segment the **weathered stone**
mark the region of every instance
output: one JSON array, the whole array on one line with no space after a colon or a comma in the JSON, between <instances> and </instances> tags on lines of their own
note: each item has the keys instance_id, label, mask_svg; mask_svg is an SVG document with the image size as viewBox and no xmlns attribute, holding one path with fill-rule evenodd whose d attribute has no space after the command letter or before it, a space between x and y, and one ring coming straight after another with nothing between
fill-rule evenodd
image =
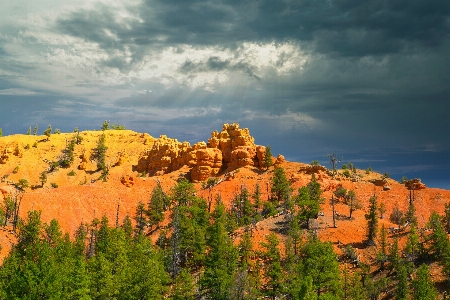
<instances>
[{"instance_id":1,"label":"weathered stone","mask_svg":"<svg viewBox=\"0 0 450 300\"><path fill-rule=\"evenodd\" d=\"M171 139L162 134L153 144L152 148L141 155L135 170L141 172L146 171L150 176L165 174L179 169L185 166L191 167L191 178L194 182L207 180L209 177L217 175L220 171L226 169L230 171L243 167L251 166L262 167L262 162L264 158L265 147L254 145L254 139L250 134L247 128L241 129L237 123L231 124L224 124L221 132L216 131L212 132L208 143L202 142L197 143L192 146L187 142L180 143L175 139Z\"/></svg>"},{"instance_id":2,"label":"weathered stone","mask_svg":"<svg viewBox=\"0 0 450 300\"><path fill-rule=\"evenodd\" d=\"M426 187L424 183L423 184L419 178L414 178L416 179L412 179L405 182L405 186L410 190L416 190L425 189Z\"/></svg>"}]
</instances>

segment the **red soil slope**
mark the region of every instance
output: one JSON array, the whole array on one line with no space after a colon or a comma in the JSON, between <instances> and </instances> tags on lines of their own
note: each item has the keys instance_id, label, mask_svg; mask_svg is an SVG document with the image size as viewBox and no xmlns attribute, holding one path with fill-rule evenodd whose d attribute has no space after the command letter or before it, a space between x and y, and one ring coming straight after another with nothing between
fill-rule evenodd
<instances>
[{"instance_id":1,"label":"red soil slope","mask_svg":"<svg viewBox=\"0 0 450 300\"><path fill-rule=\"evenodd\" d=\"M75 160L71 167L66 169L61 168L49 174L47 182L42 188L39 179L40 173L48 169L46 161L57 160L66 146L66 141L72 138L73 134L52 135L47 142L43 136L14 135L0 138L0 153L8 156L0 166L0 177L10 174L0 185L0 203L8 193L15 193L11 183L23 178L29 181L31 188L26 189L20 208L20 216L25 217L28 210L42 210L42 220L47 223L54 218L58 220L63 230L73 234L81 222L89 222L95 217L107 216L111 223L115 222L117 209L119 204L119 219L122 220L127 214L133 217L137 204L141 201L145 203L149 201L151 192L159 179L166 193L176 184L176 180L188 172L189 168L185 167L177 171L160 176L148 177L140 177L132 168L137 165L140 155L153 146L154 138L148 135L129 131L111 131L106 131L107 161L111 167L108 182L96 181L100 174L96 169L95 161L88 161L84 170L77 169L83 160L79 156L83 153L89 153L95 147L101 132L82 132L83 142L75 147ZM366 231L366 222L364 215L367 211L369 198L376 192L379 203L383 202L386 207L385 217L379 222L388 228L398 226L390 223L388 218L397 203L402 212L407 210L410 192L404 185L389 179L387 183L391 189L386 191L380 186L376 186L368 180L381 178L381 174L358 171L360 180L354 182L340 175L333 179L323 171L319 171L317 177L324 191L325 203L320 206L324 216L319 217L319 238L335 243L337 252L339 244L351 244L361 256L362 260L371 261L374 257L374 249L363 247ZM251 167L239 168L233 179L223 181L212 189L202 190L200 182L195 184L199 194L207 199L219 194L228 206L235 194L243 184L252 192L258 182L263 193L262 200L268 199L269 180L273 174L273 167L267 171ZM445 203L450 202L450 191L426 188L415 192L415 205L420 227L424 227L432 211L443 214ZM332 193L338 185L354 190L357 196L363 203L363 209L353 212L353 220L348 220L349 207L342 203L336 203L336 211L342 216L337 222L337 228L333 228L330 199ZM311 176L304 171L307 164L292 162L285 162L281 165L285 170L288 178L292 178L294 190L309 182ZM255 246L278 226L283 216L258 222L253 236ZM0 231L1 259L5 256L15 238L8 228ZM72 170L76 173L73 177L67 174ZM37 149L31 146L37 141ZM57 188L52 187L52 183L57 184ZM18 165L17 173L13 172Z\"/></svg>"}]
</instances>

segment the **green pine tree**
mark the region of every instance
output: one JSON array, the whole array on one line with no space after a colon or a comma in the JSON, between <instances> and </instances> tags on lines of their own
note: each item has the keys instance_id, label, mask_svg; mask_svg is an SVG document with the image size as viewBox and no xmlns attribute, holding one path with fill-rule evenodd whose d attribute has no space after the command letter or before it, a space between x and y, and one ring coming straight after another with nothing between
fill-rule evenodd
<instances>
[{"instance_id":1,"label":"green pine tree","mask_svg":"<svg viewBox=\"0 0 450 300\"><path fill-rule=\"evenodd\" d=\"M407 269L405 265L406 264L400 264L398 268L397 275L397 284L395 290L395 298L399 300L407 300L408 298L409 291L408 286L408 281L407 283L408 277Z\"/></svg>"},{"instance_id":2,"label":"green pine tree","mask_svg":"<svg viewBox=\"0 0 450 300\"><path fill-rule=\"evenodd\" d=\"M412 281L413 293L413 299L418 300L433 300L437 299L438 295L431 278L428 266L423 263L418 269L416 273L416 278Z\"/></svg>"},{"instance_id":3,"label":"green pine tree","mask_svg":"<svg viewBox=\"0 0 450 300\"><path fill-rule=\"evenodd\" d=\"M226 217L225 208L222 203L218 203L212 215L213 217L213 222L208 228L208 234L207 243L209 250L205 260L205 270L200 282L201 288L210 299L229 299L229 294L230 288L233 282L233 275L238 262L238 252L231 240L226 229Z\"/></svg>"},{"instance_id":4,"label":"green pine tree","mask_svg":"<svg viewBox=\"0 0 450 300\"><path fill-rule=\"evenodd\" d=\"M266 237L266 241L261 243L261 246L265 249L263 253L263 257L265 262L265 267L264 274L266 278L266 285L267 287L265 293L266 295L275 300L281 293L283 278L281 263L281 256L279 248L279 241L277 236L273 232Z\"/></svg>"},{"instance_id":5,"label":"green pine tree","mask_svg":"<svg viewBox=\"0 0 450 300\"><path fill-rule=\"evenodd\" d=\"M370 245L376 245L375 241L376 239L378 228L378 217L377 213L378 207L377 202L377 198L374 194L369 200L369 211L365 216L366 220L368 221L367 234L367 243Z\"/></svg>"},{"instance_id":6,"label":"green pine tree","mask_svg":"<svg viewBox=\"0 0 450 300\"><path fill-rule=\"evenodd\" d=\"M266 146L265 150L264 159L263 157L263 162L264 168L265 166L267 171L269 167L273 165L271 149L270 146Z\"/></svg>"}]
</instances>

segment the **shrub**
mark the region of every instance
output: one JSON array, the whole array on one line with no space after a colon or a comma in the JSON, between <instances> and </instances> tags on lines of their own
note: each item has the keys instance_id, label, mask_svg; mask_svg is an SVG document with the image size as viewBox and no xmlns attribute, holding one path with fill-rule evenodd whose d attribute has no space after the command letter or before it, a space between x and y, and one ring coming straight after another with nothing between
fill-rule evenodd
<instances>
[{"instance_id":1,"label":"shrub","mask_svg":"<svg viewBox=\"0 0 450 300\"><path fill-rule=\"evenodd\" d=\"M58 188L58 184L54 183L50 183L53 189L54 188Z\"/></svg>"},{"instance_id":2,"label":"shrub","mask_svg":"<svg viewBox=\"0 0 450 300\"><path fill-rule=\"evenodd\" d=\"M343 173L344 176L348 178L348 176L349 178L351 174L350 173L348 169L345 169Z\"/></svg>"},{"instance_id":3,"label":"shrub","mask_svg":"<svg viewBox=\"0 0 450 300\"><path fill-rule=\"evenodd\" d=\"M16 166L13 171L12 173L15 174L17 174L19 169L19 166Z\"/></svg>"},{"instance_id":4,"label":"shrub","mask_svg":"<svg viewBox=\"0 0 450 300\"><path fill-rule=\"evenodd\" d=\"M28 144L23 148L27 150L30 149L30 144Z\"/></svg>"},{"instance_id":5,"label":"shrub","mask_svg":"<svg viewBox=\"0 0 450 300\"><path fill-rule=\"evenodd\" d=\"M315 161L312 161L310 165L313 166L319 166L319 161L317 160L313 160Z\"/></svg>"},{"instance_id":6,"label":"shrub","mask_svg":"<svg viewBox=\"0 0 450 300\"><path fill-rule=\"evenodd\" d=\"M75 176L76 174L73 169L72 171L71 169L70 173L69 171L67 175L70 176Z\"/></svg>"},{"instance_id":7,"label":"shrub","mask_svg":"<svg viewBox=\"0 0 450 300\"><path fill-rule=\"evenodd\" d=\"M55 133L54 131L55 134L60 134L61 132L59 128L55 129Z\"/></svg>"},{"instance_id":8,"label":"shrub","mask_svg":"<svg viewBox=\"0 0 450 300\"><path fill-rule=\"evenodd\" d=\"M268 202L264 202L263 206L262 215L267 218L267 217L274 216L277 212L277 211L273 203L269 201Z\"/></svg>"},{"instance_id":9,"label":"shrub","mask_svg":"<svg viewBox=\"0 0 450 300\"><path fill-rule=\"evenodd\" d=\"M34 142L32 147L37 148L37 142Z\"/></svg>"},{"instance_id":10,"label":"shrub","mask_svg":"<svg viewBox=\"0 0 450 300\"><path fill-rule=\"evenodd\" d=\"M16 184L18 188L23 189L27 188L29 187L29 183L28 180L24 179L19 179L18 183Z\"/></svg>"},{"instance_id":11,"label":"shrub","mask_svg":"<svg viewBox=\"0 0 450 300\"><path fill-rule=\"evenodd\" d=\"M126 130L126 127L123 125L116 124L112 124L111 127L112 129L117 130Z\"/></svg>"}]
</instances>

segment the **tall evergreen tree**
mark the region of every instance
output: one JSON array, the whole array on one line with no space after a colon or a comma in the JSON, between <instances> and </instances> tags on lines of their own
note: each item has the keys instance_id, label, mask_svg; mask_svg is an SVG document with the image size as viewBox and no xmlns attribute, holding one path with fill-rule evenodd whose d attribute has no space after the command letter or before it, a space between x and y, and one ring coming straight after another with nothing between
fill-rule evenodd
<instances>
[{"instance_id":1,"label":"tall evergreen tree","mask_svg":"<svg viewBox=\"0 0 450 300\"><path fill-rule=\"evenodd\" d=\"M274 171L274 175L272 178L272 188L271 186L272 198L273 200L279 203L289 201L291 196L292 191L291 184L287 178L284 169L281 167L277 167Z\"/></svg>"},{"instance_id":2,"label":"tall evergreen tree","mask_svg":"<svg viewBox=\"0 0 450 300\"><path fill-rule=\"evenodd\" d=\"M383 224L381 228L380 234L379 249L379 250L377 254L377 259L380 263L380 269L383 270L384 270L384 265L387 260L388 256L387 255L387 233L384 224Z\"/></svg>"},{"instance_id":3,"label":"tall evergreen tree","mask_svg":"<svg viewBox=\"0 0 450 300\"><path fill-rule=\"evenodd\" d=\"M226 214L224 205L222 203L218 203L212 215L213 219L213 223L208 228L208 233L207 244L209 248L205 262L205 270L200 283L202 289L209 298L214 299L229 299L229 294L230 288L233 282L233 275L237 265L238 259L238 252L231 240L226 229Z\"/></svg>"},{"instance_id":4,"label":"tall evergreen tree","mask_svg":"<svg viewBox=\"0 0 450 300\"><path fill-rule=\"evenodd\" d=\"M273 232L266 237L266 241L261 243L261 246L266 249L263 253L263 257L265 262L265 267L264 274L266 278L266 287L267 285L266 295L275 300L280 293L281 293L283 273L282 274L281 259L280 249L278 248L279 244L278 238Z\"/></svg>"},{"instance_id":5,"label":"tall evergreen tree","mask_svg":"<svg viewBox=\"0 0 450 300\"><path fill-rule=\"evenodd\" d=\"M406 264L400 264L398 268L397 276L397 284L395 290L395 298L398 300L407 300L409 292L407 279L408 279L407 269L405 265Z\"/></svg>"},{"instance_id":6,"label":"tall evergreen tree","mask_svg":"<svg viewBox=\"0 0 450 300\"><path fill-rule=\"evenodd\" d=\"M149 219L149 225L153 227L153 226L158 227L160 222L164 221L164 215L166 198L167 198L164 192L160 183L158 183L153 190L152 193L148 206L147 215Z\"/></svg>"},{"instance_id":7,"label":"tall evergreen tree","mask_svg":"<svg viewBox=\"0 0 450 300\"><path fill-rule=\"evenodd\" d=\"M310 237L309 241L302 247L301 255L302 259L300 266L300 271L305 279L309 275L312 279L313 287L318 299L323 299L320 297L339 297L342 293L339 265L331 243L327 242L326 243L322 242L316 238Z\"/></svg>"},{"instance_id":8,"label":"tall evergreen tree","mask_svg":"<svg viewBox=\"0 0 450 300\"><path fill-rule=\"evenodd\" d=\"M416 273L416 278L412 281L413 293L413 300L436 300L438 295L431 278L428 266L423 263L418 269Z\"/></svg>"},{"instance_id":9,"label":"tall evergreen tree","mask_svg":"<svg viewBox=\"0 0 450 300\"><path fill-rule=\"evenodd\" d=\"M264 168L265 166L267 171L269 167L273 165L272 157L271 148L270 146L266 146L265 151L265 152L264 156L263 161Z\"/></svg>"},{"instance_id":10,"label":"tall evergreen tree","mask_svg":"<svg viewBox=\"0 0 450 300\"><path fill-rule=\"evenodd\" d=\"M366 220L368 221L367 234L367 243L370 245L376 245L376 242L375 242L377 234L378 228L378 218L377 211L378 207L377 203L377 199L376 194L369 199L369 211L365 216Z\"/></svg>"}]
</instances>

